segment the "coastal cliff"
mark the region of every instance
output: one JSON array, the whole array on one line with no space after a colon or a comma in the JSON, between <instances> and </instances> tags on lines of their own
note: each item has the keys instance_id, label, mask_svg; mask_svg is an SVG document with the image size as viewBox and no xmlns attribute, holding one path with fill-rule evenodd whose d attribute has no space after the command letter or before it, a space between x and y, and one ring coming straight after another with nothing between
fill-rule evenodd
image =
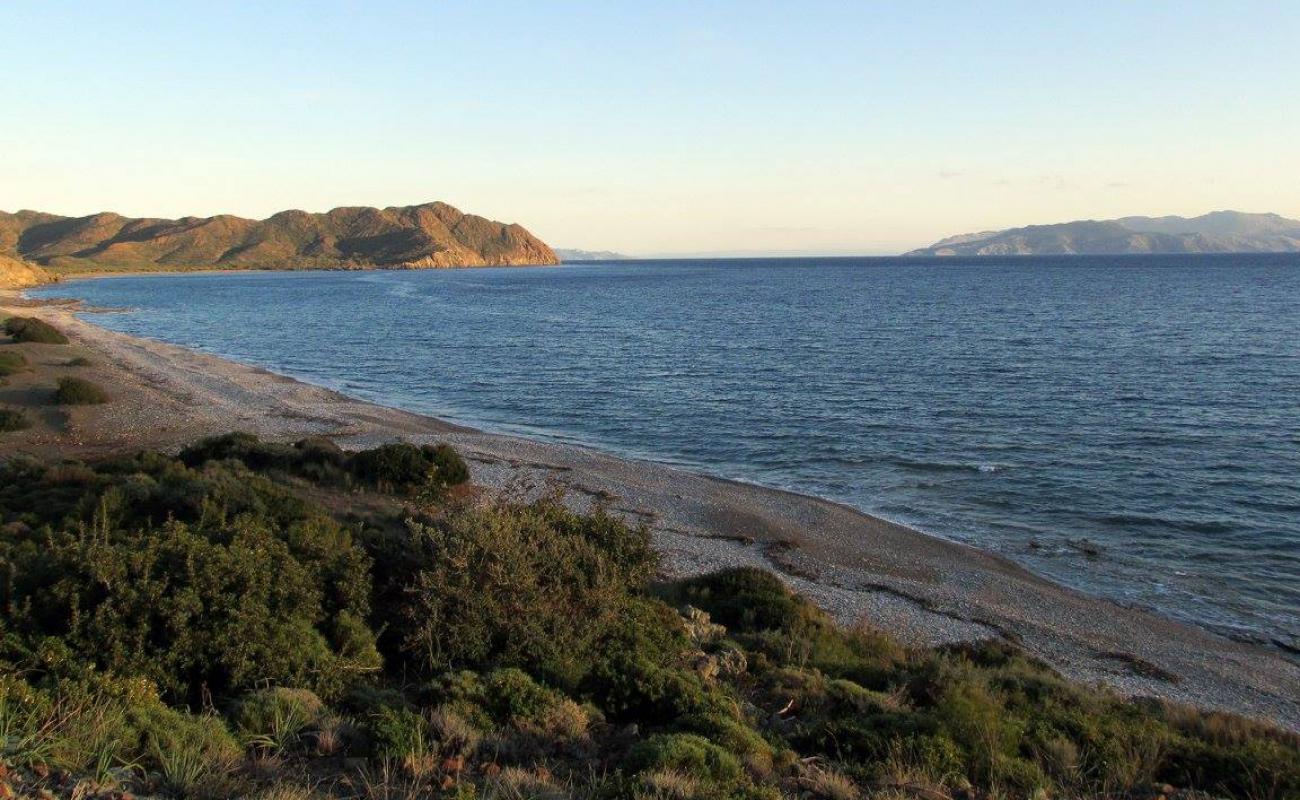
<instances>
[{"instance_id":1,"label":"coastal cliff","mask_svg":"<svg viewBox=\"0 0 1300 800\"><path fill-rule=\"evenodd\" d=\"M551 248L520 225L503 223L464 213L443 202L386 208L346 207L319 214L290 209L260 221L227 215L175 219L131 218L108 212L81 217L68 217L32 211L0 212L0 256L30 261L57 273L131 269L312 268L337 269L549 265L560 263Z\"/></svg>"},{"instance_id":2,"label":"coastal cliff","mask_svg":"<svg viewBox=\"0 0 1300 800\"><path fill-rule=\"evenodd\" d=\"M1231 211L1220 211L1192 218L1175 217L1126 217L1121 219L1100 221L1089 220L959 235L943 239L930 246L904 254L910 256L1089 255L1273 252L1300 252L1300 220L1288 219L1275 214L1253 214Z\"/></svg>"},{"instance_id":3,"label":"coastal cliff","mask_svg":"<svg viewBox=\"0 0 1300 800\"><path fill-rule=\"evenodd\" d=\"M54 278L48 272L37 266L15 259L0 255L0 289L21 289L52 282Z\"/></svg>"}]
</instances>

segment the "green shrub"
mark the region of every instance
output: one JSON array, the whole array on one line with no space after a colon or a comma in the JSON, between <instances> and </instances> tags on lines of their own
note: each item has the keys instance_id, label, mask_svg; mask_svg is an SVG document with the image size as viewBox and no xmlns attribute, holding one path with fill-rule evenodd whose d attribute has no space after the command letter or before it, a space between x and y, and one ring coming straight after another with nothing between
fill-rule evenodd
<instances>
[{"instance_id":1,"label":"green shrub","mask_svg":"<svg viewBox=\"0 0 1300 800\"><path fill-rule=\"evenodd\" d=\"M371 796L425 796L451 781L456 796L553 796L774 800L784 793L853 798L866 785L899 785L977 796L1134 796L1161 782L1239 799L1300 797L1300 737L1230 715L1204 713L1156 701L1133 701L1064 679L1046 664L1005 641L907 651L881 632L846 629L764 571L733 570L655 588L648 535L604 514L576 515L554 502L421 509L420 503L357 503L297 480L315 471L344 487L354 480L348 455L323 439L280 446L237 435L197 444L181 460L151 453L88 464L10 458L0 468L0 758L14 766L45 764L97 779L129 763L145 790L192 796L255 796L265 782L231 766L240 749L219 717L189 714L176 706L228 708L233 729L256 751L248 763L341 787L340 752L367 739L376 760L353 787ZM328 717L318 695L335 702L351 720ZM335 518L365 506L351 524Z\"/></svg>"},{"instance_id":2,"label":"green shrub","mask_svg":"<svg viewBox=\"0 0 1300 800\"><path fill-rule=\"evenodd\" d=\"M0 351L0 377L10 376L27 368L27 362L25 357L21 352L11 351Z\"/></svg>"},{"instance_id":3,"label":"green shrub","mask_svg":"<svg viewBox=\"0 0 1300 800\"><path fill-rule=\"evenodd\" d=\"M62 405L77 405L100 404L108 402L110 396L103 388L96 384L84 379L73 377L59 378L58 386L53 397L55 403Z\"/></svg>"},{"instance_id":4,"label":"green shrub","mask_svg":"<svg viewBox=\"0 0 1300 800\"><path fill-rule=\"evenodd\" d=\"M507 668L494 671L488 674L485 684L487 708L495 720L521 725L537 722L562 701L562 695L539 684L528 674L516 668Z\"/></svg>"},{"instance_id":5,"label":"green shrub","mask_svg":"<svg viewBox=\"0 0 1300 800\"><path fill-rule=\"evenodd\" d=\"M807 599L795 594L773 574L759 569L746 567L730 569L680 582L664 589L665 596L677 603L686 602L705 611L747 647L778 663L793 663L816 668L834 677L848 678L869 688L884 688L891 674L905 659L906 653L896 640L879 632L863 629L845 629Z\"/></svg>"},{"instance_id":6,"label":"green shrub","mask_svg":"<svg viewBox=\"0 0 1300 800\"><path fill-rule=\"evenodd\" d=\"M619 632L626 614L641 600L631 595L652 577L656 561L646 530L635 530L606 514L578 515L555 503L459 509L438 519L411 523L409 540L400 548L408 564L387 563L389 576L399 581L402 612L394 622L402 647L415 667L428 675L460 667L516 666L532 671L561 686L574 686L603 654L602 643Z\"/></svg>"},{"instance_id":7,"label":"green shrub","mask_svg":"<svg viewBox=\"0 0 1300 800\"><path fill-rule=\"evenodd\" d=\"M736 757L701 736L693 734L657 734L632 747L625 761L626 768L633 774L654 770L673 770L682 772L698 780L717 785L725 785L737 783L742 775L741 765Z\"/></svg>"},{"instance_id":8,"label":"green shrub","mask_svg":"<svg viewBox=\"0 0 1300 800\"><path fill-rule=\"evenodd\" d=\"M276 470L300 476L324 485L346 485L351 478L384 491L407 493L421 490L429 494L428 500L438 500L447 488L468 481L468 468L453 448L445 444L420 447L405 443L391 444L350 454L325 437L309 437L291 445L265 442L252 434L236 432L203 440L182 450L179 458L189 466L199 466L211 461L236 460L255 470Z\"/></svg>"},{"instance_id":9,"label":"green shrub","mask_svg":"<svg viewBox=\"0 0 1300 800\"><path fill-rule=\"evenodd\" d=\"M421 755L430 751L431 739L428 721L422 715L404 707L381 707L367 718L366 730L370 738L373 753L380 757L401 759L413 755Z\"/></svg>"},{"instance_id":10,"label":"green shrub","mask_svg":"<svg viewBox=\"0 0 1300 800\"><path fill-rule=\"evenodd\" d=\"M283 753L293 748L306 730L319 724L327 709L316 694L308 690L275 687L255 691L243 697L236 706L231 718L240 739L247 745L269 753Z\"/></svg>"},{"instance_id":11,"label":"green shrub","mask_svg":"<svg viewBox=\"0 0 1300 800\"><path fill-rule=\"evenodd\" d=\"M64 364L64 366L71 367L86 367L93 366L93 362L85 357L79 356L71 359Z\"/></svg>"},{"instance_id":12,"label":"green shrub","mask_svg":"<svg viewBox=\"0 0 1300 800\"><path fill-rule=\"evenodd\" d=\"M603 711L613 719L656 725L666 725L683 717L716 715L735 718L738 714L737 702L718 685L709 683L696 673L623 654L616 654L599 663L584 682L583 687Z\"/></svg>"},{"instance_id":13,"label":"green shrub","mask_svg":"<svg viewBox=\"0 0 1300 800\"><path fill-rule=\"evenodd\" d=\"M18 431L30 427L30 420L23 411L16 409L0 408L0 433Z\"/></svg>"},{"instance_id":14,"label":"green shrub","mask_svg":"<svg viewBox=\"0 0 1300 800\"><path fill-rule=\"evenodd\" d=\"M0 741L4 760L28 766L40 764L105 779L110 769L127 763L157 771L179 783L183 772L194 782L231 763L238 753L238 747L218 716L192 714L166 707L149 681L97 675L85 679L56 681L47 687L33 686L11 674L0 679Z\"/></svg>"},{"instance_id":15,"label":"green shrub","mask_svg":"<svg viewBox=\"0 0 1300 800\"><path fill-rule=\"evenodd\" d=\"M9 317L4 324L5 332L19 342L26 342L52 344L67 344L69 340L60 331L39 319L28 317Z\"/></svg>"},{"instance_id":16,"label":"green shrub","mask_svg":"<svg viewBox=\"0 0 1300 800\"><path fill-rule=\"evenodd\" d=\"M174 462L140 459L109 464L67 482L51 483L55 471L17 463L0 466L0 508L5 516L26 509L26 519L51 525L47 530L19 533L0 540L0 571L11 576L0 588L10 642L26 642L30 654L21 657L31 668L67 670L88 666L152 678L173 699L195 701L203 688L223 697L269 682L306 687L331 697L381 665L369 628L370 561L341 524L256 476L215 465L198 474ZM66 644L70 657L46 666L31 655L46 638ZM151 467L152 475L127 471Z\"/></svg>"},{"instance_id":17,"label":"green shrub","mask_svg":"<svg viewBox=\"0 0 1300 800\"><path fill-rule=\"evenodd\" d=\"M389 491L408 491L423 489L439 492L469 480L468 467L456 451L447 444L417 446L407 443L395 443L351 454L347 468L359 480Z\"/></svg>"}]
</instances>

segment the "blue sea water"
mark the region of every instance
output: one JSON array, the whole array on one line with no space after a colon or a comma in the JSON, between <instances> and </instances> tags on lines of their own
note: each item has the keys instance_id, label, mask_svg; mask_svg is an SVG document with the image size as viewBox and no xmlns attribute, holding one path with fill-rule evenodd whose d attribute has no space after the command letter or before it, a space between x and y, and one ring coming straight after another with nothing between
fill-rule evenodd
<instances>
[{"instance_id":1,"label":"blue sea water","mask_svg":"<svg viewBox=\"0 0 1300 800\"><path fill-rule=\"evenodd\" d=\"M231 357L369 399L492 430L559 439L824 497L1008 556L1057 581L1239 636L1294 644L1300 636L1300 258L1289 256L1115 257L1111 258L829 259L621 262L542 269L207 274L120 278L65 284L37 292L130 310L93 318L98 324Z\"/></svg>"}]
</instances>

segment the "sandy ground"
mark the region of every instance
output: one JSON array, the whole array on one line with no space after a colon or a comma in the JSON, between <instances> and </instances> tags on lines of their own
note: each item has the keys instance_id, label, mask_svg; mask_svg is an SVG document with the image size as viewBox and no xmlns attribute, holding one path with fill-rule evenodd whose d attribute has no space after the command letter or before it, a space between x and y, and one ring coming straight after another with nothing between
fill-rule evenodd
<instances>
[{"instance_id":1,"label":"sandy ground","mask_svg":"<svg viewBox=\"0 0 1300 800\"><path fill-rule=\"evenodd\" d=\"M13 294L0 295L0 312L40 315L72 336L72 346L0 345L24 348L34 368L0 385L0 405L26 407L38 423L27 431L0 435L0 458L20 453L87 457L141 448L174 449L201 436L241 429L279 440L323 433L352 448L396 440L452 442L470 461L476 484L525 495L559 489L578 507L597 502L650 527L671 574L691 574L741 563L768 567L846 622L878 626L917 646L996 636L1016 641L1072 678L1108 685L1127 695L1151 695L1271 720L1300 732L1300 666L1275 652L1064 588L991 554L943 540L820 499L712 478L658 464L624 459L581 448L473 431L427 417L362 402L262 370L165 344L110 332L75 318L67 306L32 306ZM54 410L47 403L57 376L73 372L108 387L114 398L107 406ZM92 359L92 367L70 368L65 362L78 354Z\"/></svg>"}]
</instances>

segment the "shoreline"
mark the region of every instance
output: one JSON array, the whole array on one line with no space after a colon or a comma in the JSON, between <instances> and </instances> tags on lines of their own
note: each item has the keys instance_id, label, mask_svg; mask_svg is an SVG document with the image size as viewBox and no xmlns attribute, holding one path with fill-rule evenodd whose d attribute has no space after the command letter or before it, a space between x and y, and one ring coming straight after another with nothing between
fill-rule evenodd
<instances>
[{"instance_id":1,"label":"shoreline","mask_svg":"<svg viewBox=\"0 0 1300 800\"><path fill-rule=\"evenodd\" d=\"M471 463L474 483L524 496L559 488L578 507L597 503L650 528L670 574L683 575L743 564L767 567L843 621L885 628L912 645L934 645L995 636L1017 642L1071 678L1103 683L1126 695L1149 695L1268 719L1300 732L1300 666L1257 645L1231 641L1209 631L1059 585L997 555L857 511L834 501L691 471L672 465L617 456L579 445L483 431L349 397L272 372L156 341L116 333L74 317L75 305L43 305L0 292L0 306L47 318L96 355L98 375L121 396L104 408L74 411L63 433L28 443L27 450L89 457L138 448L168 449L202 436L241 429L275 440L327 434L349 448L399 439L451 442ZM0 439L0 455L14 448Z\"/></svg>"}]
</instances>

